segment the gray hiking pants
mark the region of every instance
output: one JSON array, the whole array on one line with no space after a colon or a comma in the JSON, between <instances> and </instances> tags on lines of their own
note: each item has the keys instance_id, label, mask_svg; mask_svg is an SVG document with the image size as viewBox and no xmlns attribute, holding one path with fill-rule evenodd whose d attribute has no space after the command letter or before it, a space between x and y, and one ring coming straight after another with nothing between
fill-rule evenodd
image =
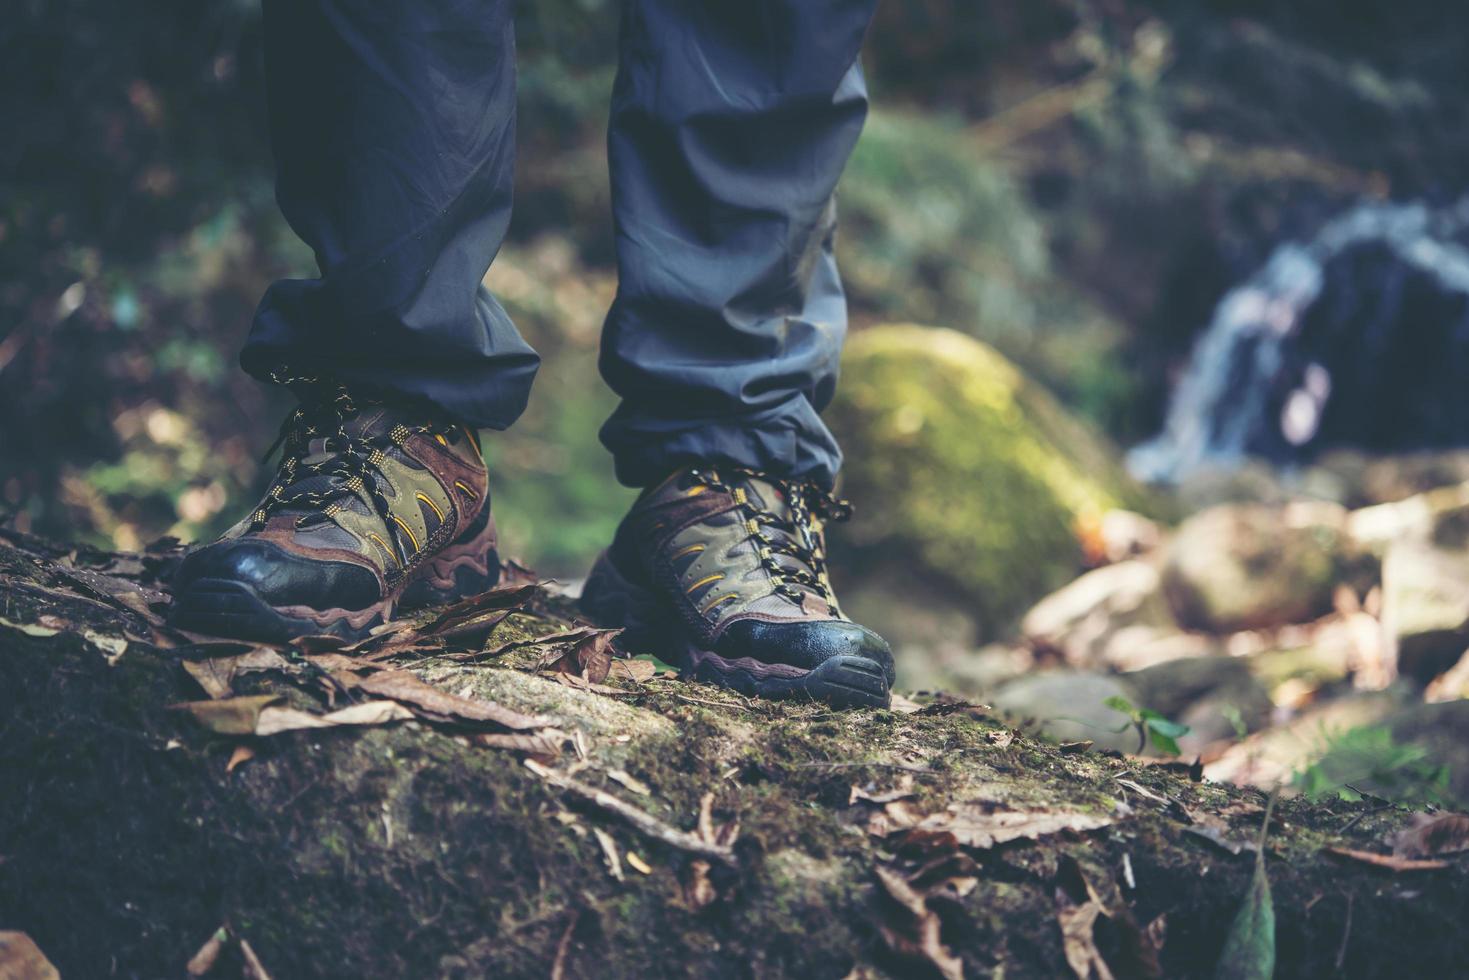
<instances>
[{"instance_id":1,"label":"gray hiking pants","mask_svg":"<svg viewBox=\"0 0 1469 980\"><path fill-rule=\"evenodd\" d=\"M840 451L818 414L833 395L846 320L844 296L832 254L834 187L864 122L867 100L857 55L876 0L626 0L608 142L620 288L604 328L600 368L622 403L601 431L623 483L646 486L687 462L735 464L830 484L840 464ZM509 0L264 0L268 104L280 206L293 229L315 250L320 277L276 282L262 300L241 357L244 368L262 379L280 365L432 402L470 424L505 429L524 409L539 360L481 281L504 237L510 219L515 117L513 33Z\"/></svg>"}]
</instances>

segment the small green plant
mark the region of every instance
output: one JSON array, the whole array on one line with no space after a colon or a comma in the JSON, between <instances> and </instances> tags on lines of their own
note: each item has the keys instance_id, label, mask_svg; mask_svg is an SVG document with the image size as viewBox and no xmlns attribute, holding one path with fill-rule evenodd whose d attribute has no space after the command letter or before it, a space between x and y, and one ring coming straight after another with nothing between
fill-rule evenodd
<instances>
[{"instance_id":1,"label":"small green plant","mask_svg":"<svg viewBox=\"0 0 1469 980\"><path fill-rule=\"evenodd\" d=\"M1380 726L1360 726L1335 733L1322 732L1323 745L1316 758L1293 776L1293 786L1312 799L1333 795L1347 801L1360 801L1365 788L1373 794L1400 803L1448 803L1448 768L1432 760L1427 749L1417 745L1398 743L1387 728Z\"/></svg>"},{"instance_id":2,"label":"small green plant","mask_svg":"<svg viewBox=\"0 0 1469 980\"><path fill-rule=\"evenodd\" d=\"M1225 703L1220 706L1220 713L1229 723L1235 732L1236 738L1242 740L1247 737L1249 730L1247 725L1239 708L1232 703Z\"/></svg>"},{"instance_id":3,"label":"small green plant","mask_svg":"<svg viewBox=\"0 0 1469 980\"><path fill-rule=\"evenodd\" d=\"M1155 710L1136 708L1122 696L1114 696L1106 699L1103 704L1127 716L1132 727L1136 729L1139 738L1138 753L1150 742L1154 747L1165 754L1177 756L1182 753L1176 740L1190 731L1190 727L1171 720Z\"/></svg>"}]
</instances>

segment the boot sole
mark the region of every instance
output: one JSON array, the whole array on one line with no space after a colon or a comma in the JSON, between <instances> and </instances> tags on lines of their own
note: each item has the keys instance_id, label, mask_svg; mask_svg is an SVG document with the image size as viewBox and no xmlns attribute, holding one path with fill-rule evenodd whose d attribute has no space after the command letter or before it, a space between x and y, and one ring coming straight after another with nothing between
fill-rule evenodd
<instances>
[{"instance_id":1,"label":"boot sole","mask_svg":"<svg viewBox=\"0 0 1469 980\"><path fill-rule=\"evenodd\" d=\"M675 609L658 595L628 580L603 552L589 574L580 603L581 611L602 627L623 629L615 644L628 653L650 653L680 668L682 677L725 687L748 696L819 701L838 708L887 707L892 699L884 667L869 658L850 655L835 656L809 670L786 664L772 664L750 658L729 658L691 643Z\"/></svg>"},{"instance_id":2,"label":"boot sole","mask_svg":"<svg viewBox=\"0 0 1469 980\"><path fill-rule=\"evenodd\" d=\"M249 584L227 579L199 578L174 597L169 613L169 624L181 629L211 635L279 644L304 635L331 635L350 642L363 639L398 612L447 603L491 590L498 583L500 571L494 520L490 516L485 527L468 542L449 545L414 572L400 593L361 610L332 609L318 610L303 606L272 606Z\"/></svg>"}]
</instances>

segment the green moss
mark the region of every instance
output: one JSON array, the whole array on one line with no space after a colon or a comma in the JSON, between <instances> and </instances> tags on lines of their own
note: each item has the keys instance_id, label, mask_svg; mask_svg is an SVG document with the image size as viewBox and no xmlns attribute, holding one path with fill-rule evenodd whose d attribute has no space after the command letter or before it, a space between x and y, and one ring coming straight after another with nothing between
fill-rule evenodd
<instances>
[{"instance_id":1,"label":"green moss","mask_svg":"<svg viewBox=\"0 0 1469 980\"><path fill-rule=\"evenodd\" d=\"M982 621L994 629L1074 574L1080 565L1079 527L1118 506L1139 504L1140 494L1122 472L1106 439L1073 419L1051 398L992 348L952 330L902 325L873 328L853 336L843 361L843 389L829 416L848 453L845 491L858 505L857 519L837 540L854 552L845 565L880 568L892 575L942 587L973 603ZM905 566L894 573L893 559Z\"/></svg>"}]
</instances>

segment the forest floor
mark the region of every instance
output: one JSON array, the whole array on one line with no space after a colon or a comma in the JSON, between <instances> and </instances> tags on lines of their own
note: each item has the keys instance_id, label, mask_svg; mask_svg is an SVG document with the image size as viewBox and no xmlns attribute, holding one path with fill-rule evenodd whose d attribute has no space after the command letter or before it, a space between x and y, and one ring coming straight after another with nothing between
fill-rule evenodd
<instances>
[{"instance_id":1,"label":"forest floor","mask_svg":"<svg viewBox=\"0 0 1469 980\"><path fill-rule=\"evenodd\" d=\"M140 555L79 550L0 530L0 974L43 955L66 977L879 976L1210 976L1257 976L1268 953L1278 976L1452 975L1469 956L1469 862L1460 818L1425 819L1381 800L1313 802L1203 781L1199 767L1040 741L1006 727L983 705L940 694L897 696L891 709L837 712L815 704L762 702L680 679L654 660L613 658L609 635L573 621L567 602L515 569L502 590L402 621L353 647L313 638L278 648L189 636L165 626L162 581L178 552L166 543Z\"/></svg>"}]
</instances>

